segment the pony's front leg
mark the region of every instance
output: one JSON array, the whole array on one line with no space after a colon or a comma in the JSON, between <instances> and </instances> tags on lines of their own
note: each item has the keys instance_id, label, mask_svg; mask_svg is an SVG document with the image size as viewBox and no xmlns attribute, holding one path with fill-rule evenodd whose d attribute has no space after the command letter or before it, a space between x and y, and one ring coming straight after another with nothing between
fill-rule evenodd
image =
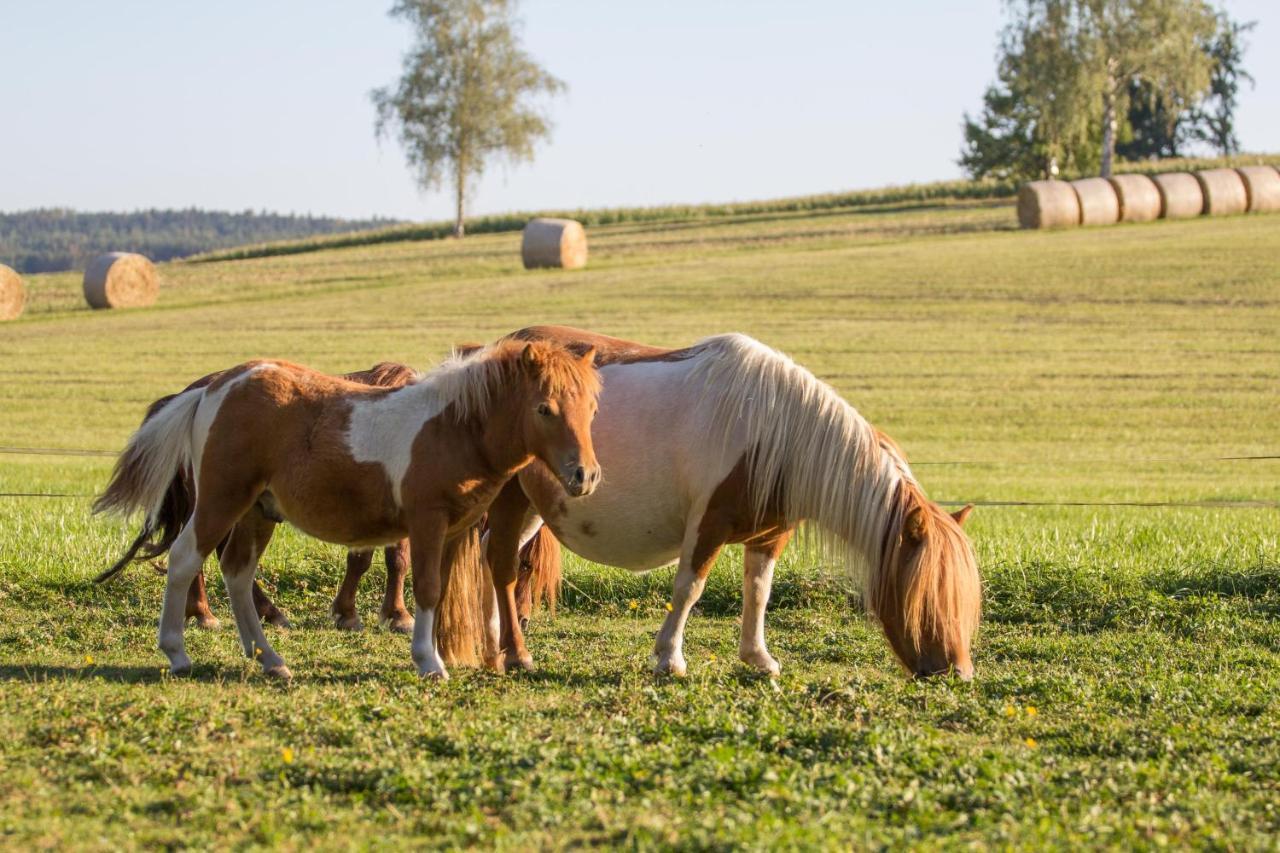
<instances>
[{"instance_id":1,"label":"pony's front leg","mask_svg":"<svg viewBox=\"0 0 1280 853\"><path fill-rule=\"evenodd\" d=\"M671 608L656 638L651 664L655 674L682 676L686 674L687 667L683 654L683 635L689 612L701 596L707 576L727 538L727 531L723 526L704 516L700 522L693 522L687 531L675 580Z\"/></svg>"},{"instance_id":2,"label":"pony's front leg","mask_svg":"<svg viewBox=\"0 0 1280 853\"><path fill-rule=\"evenodd\" d=\"M443 680L448 679L448 673L438 648L435 633L437 615L442 591L442 566L445 541L448 530L448 516L442 512L419 513L410 529L410 550L413 573L413 591L416 604L416 613L411 647L413 660L421 677Z\"/></svg>"},{"instance_id":3,"label":"pony's front leg","mask_svg":"<svg viewBox=\"0 0 1280 853\"><path fill-rule=\"evenodd\" d=\"M495 592L498 621L498 647L493 666L499 671L516 668L530 670L534 668L533 660L525 645L516 598L519 558L522 536L532 514L531 505L517 479L512 478L489 507L488 528L485 554L490 570Z\"/></svg>"},{"instance_id":4,"label":"pony's front leg","mask_svg":"<svg viewBox=\"0 0 1280 853\"><path fill-rule=\"evenodd\" d=\"M791 537L791 531L786 531L774 541L758 545L748 545L744 551L743 607L739 657L744 663L764 673L778 675L781 667L767 649L764 633L765 614L771 591L774 567L778 558Z\"/></svg>"}]
</instances>

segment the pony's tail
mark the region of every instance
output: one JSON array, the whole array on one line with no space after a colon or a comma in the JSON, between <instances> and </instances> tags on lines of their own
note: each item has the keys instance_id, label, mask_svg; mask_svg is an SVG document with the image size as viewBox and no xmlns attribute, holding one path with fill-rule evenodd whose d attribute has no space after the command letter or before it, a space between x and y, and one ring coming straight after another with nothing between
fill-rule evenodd
<instances>
[{"instance_id":1,"label":"pony's tail","mask_svg":"<svg viewBox=\"0 0 1280 853\"><path fill-rule=\"evenodd\" d=\"M436 628L437 646L446 663L451 665L476 666L493 659L496 653L487 630L487 612L490 608L491 593L487 567L482 557L480 524L469 528L446 552L446 565L441 567L447 578Z\"/></svg>"},{"instance_id":2,"label":"pony's tail","mask_svg":"<svg viewBox=\"0 0 1280 853\"><path fill-rule=\"evenodd\" d=\"M148 558L163 553L177 536L177 530L186 519L183 509L189 509L191 501L185 474L191 460L191 433L196 411L203 395L203 389L193 389L153 405L142 425L132 436L117 461L107 488L94 502L92 511L126 516L141 509L146 515L142 531L128 550L125 558L100 575L98 580L104 580L116 574L143 550ZM149 541L156 531L163 532L158 542Z\"/></svg>"},{"instance_id":3,"label":"pony's tail","mask_svg":"<svg viewBox=\"0 0 1280 853\"><path fill-rule=\"evenodd\" d=\"M157 518L146 520L141 531L120 559L93 579L95 583L102 583L118 575L132 562L153 559L167 552L173 545L190 515L193 508L193 490L188 467L173 477Z\"/></svg>"},{"instance_id":4,"label":"pony's tail","mask_svg":"<svg viewBox=\"0 0 1280 853\"><path fill-rule=\"evenodd\" d=\"M560 544L548 526L543 524L522 550L520 557L521 564L528 567L531 613L536 613L541 605L545 603L551 615L555 616L562 580L562 554Z\"/></svg>"}]
</instances>

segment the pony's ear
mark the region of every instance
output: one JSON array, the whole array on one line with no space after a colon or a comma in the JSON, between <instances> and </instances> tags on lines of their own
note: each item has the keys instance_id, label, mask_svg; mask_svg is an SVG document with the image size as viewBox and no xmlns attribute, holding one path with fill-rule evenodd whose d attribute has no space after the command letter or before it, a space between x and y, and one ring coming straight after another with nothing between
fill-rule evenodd
<instances>
[{"instance_id":1,"label":"pony's ear","mask_svg":"<svg viewBox=\"0 0 1280 853\"><path fill-rule=\"evenodd\" d=\"M971 514L974 508L974 504L967 504L967 505L951 514L952 517L958 525L963 526Z\"/></svg>"},{"instance_id":2,"label":"pony's ear","mask_svg":"<svg viewBox=\"0 0 1280 853\"><path fill-rule=\"evenodd\" d=\"M929 520L924 508L920 506L916 506L908 512L903 525L903 538L916 543L923 541L928 533Z\"/></svg>"},{"instance_id":3,"label":"pony's ear","mask_svg":"<svg viewBox=\"0 0 1280 853\"><path fill-rule=\"evenodd\" d=\"M520 358L520 364L527 369L533 369L539 366L541 362L540 356L532 343L527 343L522 351Z\"/></svg>"},{"instance_id":4,"label":"pony's ear","mask_svg":"<svg viewBox=\"0 0 1280 853\"><path fill-rule=\"evenodd\" d=\"M583 354L580 360L586 367L593 367L597 351L596 347L592 346Z\"/></svg>"},{"instance_id":5,"label":"pony's ear","mask_svg":"<svg viewBox=\"0 0 1280 853\"><path fill-rule=\"evenodd\" d=\"M483 348L483 344L468 342L455 344L453 348L456 354L460 356L469 356Z\"/></svg>"}]
</instances>

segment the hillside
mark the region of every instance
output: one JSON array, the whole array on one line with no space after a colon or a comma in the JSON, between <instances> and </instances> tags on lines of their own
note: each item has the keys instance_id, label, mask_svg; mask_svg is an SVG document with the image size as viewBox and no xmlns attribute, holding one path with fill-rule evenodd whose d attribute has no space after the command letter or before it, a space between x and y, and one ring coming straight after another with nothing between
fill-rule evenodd
<instances>
[{"instance_id":1,"label":"hillside","mask_svg":"<svg viewBox=\"0 0 1280 853\"><path fill-rule=\"evenodd\" d=\"M0 214L0 261L22 273L52 272L82 268L92 256L108 251L136 251L160 262L233 246L383 228L396 222L390 219L355 220L246 211L238 213L192 209L180 210L149 210L126 213L85 213L64 209L39 209Z\"/></svg>"}]
</instances>

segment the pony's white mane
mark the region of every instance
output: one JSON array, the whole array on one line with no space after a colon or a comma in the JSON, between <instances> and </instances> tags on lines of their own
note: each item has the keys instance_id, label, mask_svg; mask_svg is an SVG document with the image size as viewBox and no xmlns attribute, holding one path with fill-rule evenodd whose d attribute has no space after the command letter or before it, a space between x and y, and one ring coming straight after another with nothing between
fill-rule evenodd
<instances>
[{"instance_id":1,"label":"pony's white mane","mask_svg":"<svg viewBox=\"0 0 1280 853\"><path fill-rule=\"evenodd\" d=\"M788 522L812 521L817 541L825 555L843 561L858 582L870 584L883 566L887 531L898 510L895 497L900 483L913 477L903 457L859 413L826 384L785 355L743 334L730 334L708 337L692 346L689 358L698 360L689 377L723 432L708 438L723 447L739 429L745 436L748 456L750 497L756 513L761 516L780 492L783 513Z\"/></svg>"},{"instance_id":2,"label":"pony's white mane","mask_svg":"<svg viewBox=\"0 0 1280 853\"><path fill-rule=\"evenodd\" d=\"M445 360L433 368L417 373L404 390L413 389L412 393L421 401L428 395L436 411L441 411L454 404L454 411L459 421L474 417L484 419L488 413L494 381L511 368L506 360L494 357L498 345L489 345L466 352L454 349Z\"/></svg>"}]
</instances>

